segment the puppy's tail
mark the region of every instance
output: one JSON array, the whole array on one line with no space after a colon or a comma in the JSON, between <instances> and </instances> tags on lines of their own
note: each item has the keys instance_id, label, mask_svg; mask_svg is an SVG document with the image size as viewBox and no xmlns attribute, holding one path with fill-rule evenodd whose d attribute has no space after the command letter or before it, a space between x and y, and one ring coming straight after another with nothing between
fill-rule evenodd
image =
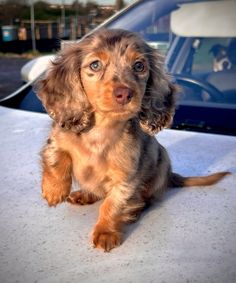
<instances>
[{"instance_id":1,"label":"puppy's tail","mask_svg":"<svg viewBox=\"0 0 236 283\"><path fill-rule=\"evenodd\" d=\"M170 178L169 183L169 187L177 188L178 187L200 186L208 186L212 185L216 183L226 176L232 174L229 172L221 172L215 173L211 175L199 177L184 177L178 174L172 172Z\"/></svg>"}]
</instances>

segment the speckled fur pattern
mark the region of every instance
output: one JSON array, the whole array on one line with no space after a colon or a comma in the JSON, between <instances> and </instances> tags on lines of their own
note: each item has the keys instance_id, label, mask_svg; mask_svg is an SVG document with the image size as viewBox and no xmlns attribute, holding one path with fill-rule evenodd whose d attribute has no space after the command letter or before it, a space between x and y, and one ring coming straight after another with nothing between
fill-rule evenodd
<instances>
[{"instance_id":1,"label":"speckled fur pattern","mask_svg":"<svg viewBox=\"0 0 236 283\"><path fill-rule=\"evenodd\" d=\"M38 95L47 111L54 121L50 136L41 154L43 171L42 182L42 194L50 206L55 206L59 203L66 200L73 204L90 204L102 199L98 220L91 235L93 245L105 251L109 251L122 243L123 224L136 220L146 204L155 198L159 198L171 183L178 184L184 184L184 180L181 176L172 174L170 162L167 152L157 141L153 135L171 123L175 105L175 87L172 83L169 76L164 72L162 56L148 45L136 34L122 30L101 30L86 37L78 43L72 45L61 51L44 78L38 82ZM118 103L115 97L116 91L125 91L133 94L131 100ZM76 192L71 192L71 185L73 177L78 182L80 190ZM136 62L141 69L134 69ZM90 66L94 62L97 70Z\"/></svg>"}]
</instances>

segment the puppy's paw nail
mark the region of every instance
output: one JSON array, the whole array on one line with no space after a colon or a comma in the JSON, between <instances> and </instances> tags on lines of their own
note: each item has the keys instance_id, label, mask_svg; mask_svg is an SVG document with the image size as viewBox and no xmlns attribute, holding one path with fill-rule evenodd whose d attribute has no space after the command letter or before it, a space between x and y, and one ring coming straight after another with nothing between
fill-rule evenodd
<instances>
[{"instance_id":1,"label":"puppy's paw nail","mask_svg":"<svg viewBox=\"0 0 236 283\"><path fill-rule=\"evenodd\" d=\"M109 230L104 230L98 231L100 230L95 228L94 233L93 231L92 239L94 247L97 248L101 249L105 252L110 252L112 249L117 247L121 245L121 234L117 232L107 231Z\"/></svg>"}]
</instances>

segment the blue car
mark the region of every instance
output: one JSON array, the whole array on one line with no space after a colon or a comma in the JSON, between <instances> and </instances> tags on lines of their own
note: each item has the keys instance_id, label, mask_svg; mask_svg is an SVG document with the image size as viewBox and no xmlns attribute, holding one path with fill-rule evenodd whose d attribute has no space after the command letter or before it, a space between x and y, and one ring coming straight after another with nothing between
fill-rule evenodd
<instances>
[{"instance_id":1,"label":"blue car","mask_svg":"<svg viewBox=\"0 0 236 283\"><path fill-rule=\"evenodd\" d=\"M160 50L166 58L166 68L181 89L178 95L178 105L172 128L230 135L236 135L236 28L236 13L236 2L231 0L221 1L152 0L147 1L137 1L105 22L99 27L127 29L139 33L152 46ZM32 81L1 101L1 105L33 111L44 112L44 109L32 90ZM46 68L46 63L40 67L36 66L38 73Z\"/></svg>"}]
</instances>

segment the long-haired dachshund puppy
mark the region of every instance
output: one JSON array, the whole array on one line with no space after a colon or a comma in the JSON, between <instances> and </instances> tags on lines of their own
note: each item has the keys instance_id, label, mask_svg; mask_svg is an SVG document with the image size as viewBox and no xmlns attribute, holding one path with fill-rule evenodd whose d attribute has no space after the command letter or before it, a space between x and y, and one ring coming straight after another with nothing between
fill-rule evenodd
<instances>
[{"instance_id":1,"label":"long-haired dachshund puppy","mask_svg":"<svg viewBox=\"0 0 236 283\"><path fill-rule=\"evenodd\" d=\"M167 152L157 141L153 135L171 123L175 105L175 88L170 79L163 71L163 58L136 34L123 30L101 30L86 37L78 43L72 45L61 52L46 75L38 84L38 95L49 115L54 121L51 133L42 152L42 165L43 169L42 184L42 194L50 206L54 206L66 200L74 204L91 204L104 198L100 208L98 220L92 232L92 242L95 247L108 251L120 245L122 240L122 231L125 223L135 221L147 203L153 199L159 198L168 187L176 187L198 185L212 185L228 173L217 173L210 176L185 178L172 172L169 158ZM72 178L79 182L80 191L71 192Z\"/></svg>"}]
</instances>

